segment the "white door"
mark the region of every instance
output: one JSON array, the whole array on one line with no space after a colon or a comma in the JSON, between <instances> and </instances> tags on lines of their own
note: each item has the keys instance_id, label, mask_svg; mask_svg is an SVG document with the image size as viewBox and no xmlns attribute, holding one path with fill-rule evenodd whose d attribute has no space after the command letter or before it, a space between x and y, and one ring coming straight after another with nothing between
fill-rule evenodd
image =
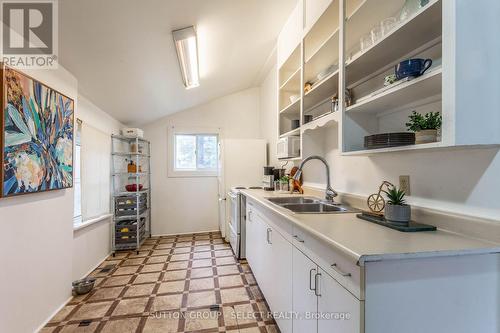
<instances>
[{"instance_id":1,"label":"white door","mask_svg":"<svg viewBox=\"0 0 500 333\"><path fill-rule=\"evenodd\" d=\"M271 291L269 295L266 299L271 307L271 311L279 313L275 319L282 333L292 333L292 319L290 316L292 312L292 259L292 244L287 241L279 232L268 225L267 230L268 242L271 248L271 253L269 257L270 264L269 279L271 286Z\"/></svg>"},{"instance_id":2,"label":"white door","mask_svg":"<svg viewBox=\"0 0 500 333\"><path fill-rule=\"evenodd\" d=\"M361 321L361 302L354 296L344 288L335 280L320 268L319 269L317 282L318 284L318 314L326 314L332 317L321 317L318 321L318 333L360 333Z\"/></svg>"},{"instance_id":3,"label":"white door","mask_svg":"<svg viewBox=\"0 0 500 333\"><path fill-rule=\"evenodd\" d=\"M292 280L293 290L292 294L293 302L293 310L297 318L294 318L293 323L293 332L317 332L317 321L312 318L305 318L309 315L315 315L317 312L317 297L315 294L315 276L318 270L317 265L313 262L301 252L297 248L293 247L293 265Z\"/></svg>"}]
</instances>

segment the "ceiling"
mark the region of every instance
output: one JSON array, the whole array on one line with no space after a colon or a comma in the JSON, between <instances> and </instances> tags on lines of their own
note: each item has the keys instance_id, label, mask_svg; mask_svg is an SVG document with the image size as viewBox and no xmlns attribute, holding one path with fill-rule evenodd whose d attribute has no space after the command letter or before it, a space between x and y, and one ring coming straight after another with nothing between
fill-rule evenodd
<instances>
[{"instance_id":1,"label":"ceiling","mask_svg":"<svg viewBox=\"0 0 500 333\"><path fill-rule=\"evenodd\" d=\"M61 64L76 76L79 86L79 92L99 107L126 125L142 125L162 117L256 85L267 61L275 46L277 36L296 3L296 0L88 0L60 0L59 5L59 59ZM190 90L184 89L170 31L190 25L197 25L198 34L201 86Z\"/></svg>"}]
</instances>

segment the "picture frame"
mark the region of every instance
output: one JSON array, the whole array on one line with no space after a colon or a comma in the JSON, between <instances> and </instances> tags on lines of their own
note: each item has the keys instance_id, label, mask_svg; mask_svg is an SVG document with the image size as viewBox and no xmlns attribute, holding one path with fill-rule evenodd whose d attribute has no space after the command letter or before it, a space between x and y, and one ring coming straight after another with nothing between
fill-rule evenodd
<instances>
[{"instance_id":1,"label":"picture frame","mask_svg":"<svg viewBox=\"0 0 500 333\"><path fill-rule=\"evenodd\" d=\"M0 63L0 92L1 96L0 129L0 157L2 164L0 171L0 198L65 189L73 187L74 139L75 104L74 100L34 78L20 71Z\"/></svg>"}]
</instances>

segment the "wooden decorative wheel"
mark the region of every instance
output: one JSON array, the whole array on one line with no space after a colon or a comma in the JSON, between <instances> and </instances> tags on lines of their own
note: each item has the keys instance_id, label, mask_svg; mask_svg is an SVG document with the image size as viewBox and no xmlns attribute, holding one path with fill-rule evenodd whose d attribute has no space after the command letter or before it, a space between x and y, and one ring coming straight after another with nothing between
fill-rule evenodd
<instances>
[{"instance_id":1,"label":"wooden decorative wheel","mask_svg":"<svg viewBox=\"0 0 500 333\"><path fill-rule=\"evenodd\" d=\"M367 202L369 209L374 212L379 213L383 211L385 207L385 201L381 194L377 193L378 194L373 194L368 197Z\"/></svg>"}]
</instances>

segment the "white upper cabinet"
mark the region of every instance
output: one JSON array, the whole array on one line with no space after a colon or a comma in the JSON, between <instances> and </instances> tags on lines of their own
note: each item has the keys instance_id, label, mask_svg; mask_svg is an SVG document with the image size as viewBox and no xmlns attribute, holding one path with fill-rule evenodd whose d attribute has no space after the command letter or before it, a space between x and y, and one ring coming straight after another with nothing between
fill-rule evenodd
<instances>
[{"instance_id":1,"label":"white upper cabinet","mask_svg":"<svg viewBox=\"0 0 500 333\"><path fill-rule=\"evenodd\" d=\"M339 0L304 0L304 33L307 33L327 8L332 1L341 1ZM338 11L337 14L338 16Z\"/></svg>"},{"instance_id":2,"label":"white upper cabinet","mask_svg":"<svg viewBox=\"0 0 500 333\"><path fill-rule=\"evenodd\" d=\"M303 11L302 9L303 5L302 1L298 1L297 5L288 19L283 28L278 38L277 57L277 61L278 67L282 67L287 59L291 56L294 51L301 42L302 35L303 29Z\"/></svg>"},{"instance_id":3,"label":"white upper cabinet","mask_svg":"<svg viewBox=\"0 0 500 333\"><path fill-rule=\"evenodd\" d=\"M500 100L497 96L500 85L500 76L494 74L500 54L500 44L495 33L500 31L500 1L416 0L301 0L281 32L278 43L278 123L280 136L297 135L301 140L301 156L309 155L308 147L315 147L322 136L304 132L324 127L333 122L338 123L339 147L343 155L367 155L389 152L457 147L488 147L500 145ZM399 135L399 146L391 146L372 135L408 132L406 124L413 111L423 114L437 111L442 117L442 125L435 140L425 143L415 142ZM400 64L409 70L394 81L395 68Z\"/></svg>"}]
</instances>

